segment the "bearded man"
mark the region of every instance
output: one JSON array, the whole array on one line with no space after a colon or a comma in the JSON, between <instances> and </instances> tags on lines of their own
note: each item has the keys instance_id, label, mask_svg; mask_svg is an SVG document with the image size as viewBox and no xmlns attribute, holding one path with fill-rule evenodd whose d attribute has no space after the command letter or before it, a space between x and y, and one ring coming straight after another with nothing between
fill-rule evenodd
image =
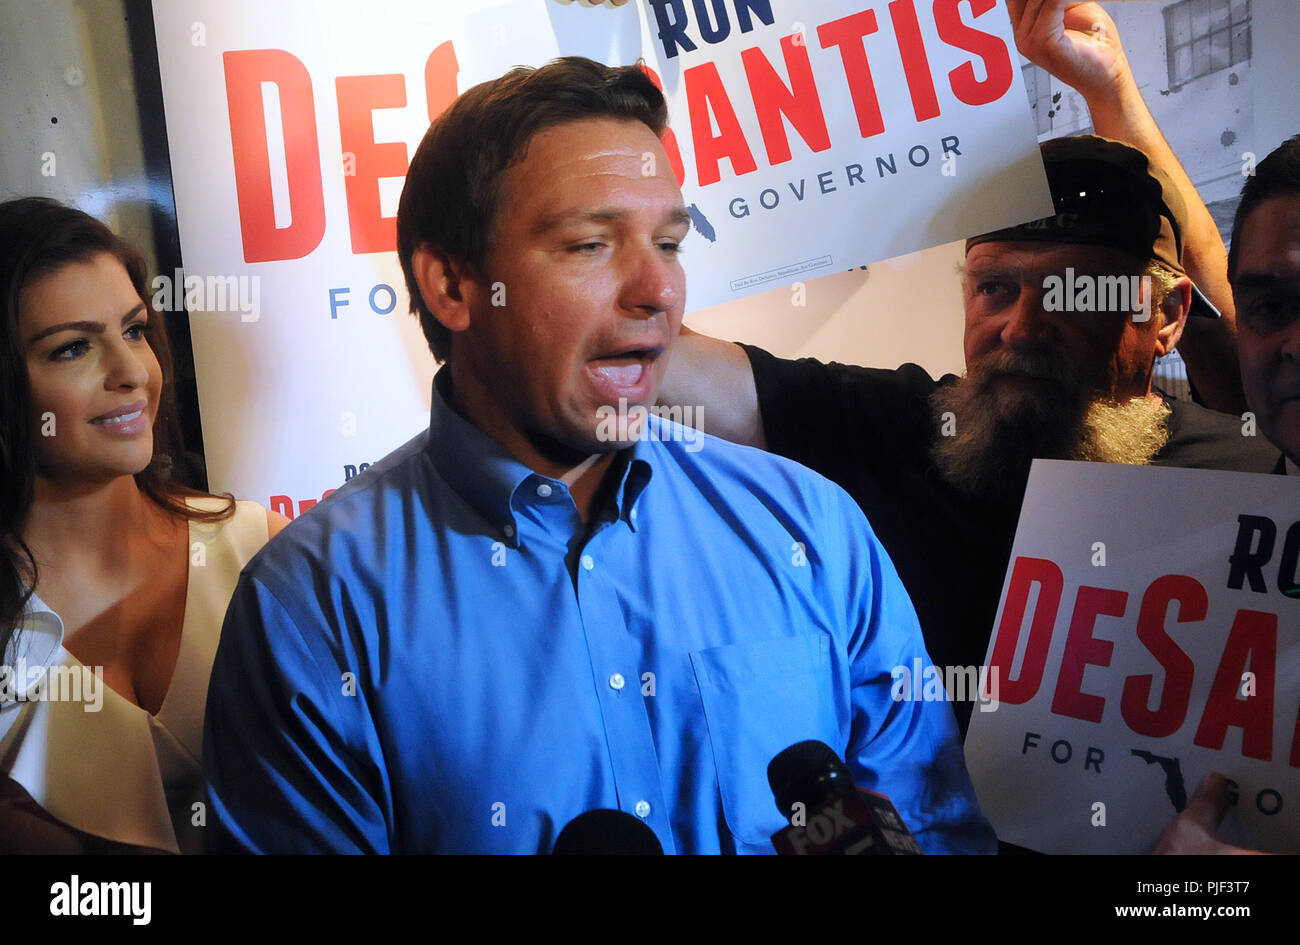
<instances>
[{"instance_id":1,"label":"bearded man","mask_svg":"<svg viewBox=\"0 0 1300 945\"><path fill-rule=\"evenodd\" d=\"M1213 220L1145 106L1112 22L1096 4L1010 2L1020 52L1083 94L1099 134L1046 142L1042 153L1056 209L1050 218L969 239L963 274L966 376L934 379L917 364L889 370L779 359L762 350L683 331L660 397L662 403L705 406L711 432L787 456L833 479L856 499L892 559L918 611L928 651L940 668L982 665L1002 588L1030 463L1034 457L1155 464L1270 472L1278 456L1237 414L1222 414L1166 397L1152 387L1154 361L1183 341L1183 357L1206 402L1239 411L1241 402L1226 251ZM963 733L972 707L968 701L953 703Z\"/></svg>"},{"instance_id":2,"label":"bearded man","mask_svg":"<svg viewBox=\"0 0 1300 945\"><path fill-rule=\"evenodd\" d=\"M1186 212L1171 181L1137 149L1093 135L1047 141L1041 148L1058 212L1053 217L968 239L963 277L967 374L962 379L946 378L930 394L931 413L939 433L929 452L943 479L967 495L1019 503L1033 457L1088 461L1234 467L1240 438L1239 425L1227 417L1170 399L1153 390L1153 361L1175 349L1189 314L1213 317L1220 315L1185 275L1181 254Z\"/></svg>"}]
</instances>

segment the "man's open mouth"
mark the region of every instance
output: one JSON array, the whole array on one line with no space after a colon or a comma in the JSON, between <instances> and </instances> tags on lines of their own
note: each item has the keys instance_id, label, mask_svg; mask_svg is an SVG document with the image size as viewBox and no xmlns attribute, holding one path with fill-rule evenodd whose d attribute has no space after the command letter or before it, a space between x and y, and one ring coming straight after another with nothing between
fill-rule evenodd
<instances>
[{"instance_id":1,"label":"man's open mouth","mask_svg":"<svg viewBox=\"0 0 1300 945\"><path fill-rule=\"evenodd\" d=\"M619 349L589 360L588 368L603 393L615 398L622 396L634 401L647 385L651 367L663 351L662 345Z\"/></svg>"}]
</instances>

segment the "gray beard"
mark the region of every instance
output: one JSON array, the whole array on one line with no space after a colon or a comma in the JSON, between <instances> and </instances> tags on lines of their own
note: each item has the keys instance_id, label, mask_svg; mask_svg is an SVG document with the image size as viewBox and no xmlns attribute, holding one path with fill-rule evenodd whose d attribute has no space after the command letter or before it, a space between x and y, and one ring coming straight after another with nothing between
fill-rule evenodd
<instances>
[{"instance_id":1,"label":"gray beard","mask_svg":"<svg viewBox=\"0 0 1300 945\"><path fill-rule=\"evenodd\" d=\"M1042 458L1146 465L1163 448L1169 437L1167 419L1171 410L1162 402L1143 396L1115 404L1088 391L1072 368L1042 357L1001 354L985 358L960 381L937 390L930 397L933 419L940 433L931 446L931 457L942 477L964 494L1019 504L1033 458ZM999 388L998 374L1028 374L1041 379L1042 390L1031 393ZM941 435L946 424L956 428L951 435Z\"/></svg>"}]
</instances>

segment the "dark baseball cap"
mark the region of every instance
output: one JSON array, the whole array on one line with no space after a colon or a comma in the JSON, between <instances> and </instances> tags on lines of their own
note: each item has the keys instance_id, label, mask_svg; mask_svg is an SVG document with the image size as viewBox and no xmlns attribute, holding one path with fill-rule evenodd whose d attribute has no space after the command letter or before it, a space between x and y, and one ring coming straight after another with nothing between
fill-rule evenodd
<instances>
[{"instance_id":1,"label":"dark baseball cap","mask_svg":"<svg viewBox=\"0 0 1300 945\"><path fill-rule=\"evenodd\" d=\"M1125 251L1138 258L1155 261L1182 277L1187 274L1182 262L1184 233L1187 217L1186 206L1177 188L1161 169L1152 164L1144 152L1125 143L1093 134L1050 139L1039 146L1056 211L1052 216L973 237L967 240L966 251L981 243L993 241L1024 241L1097 245ZM1191 315L1218 318L1221 314L1193 282Z\"/></svg>"}]
</instances>

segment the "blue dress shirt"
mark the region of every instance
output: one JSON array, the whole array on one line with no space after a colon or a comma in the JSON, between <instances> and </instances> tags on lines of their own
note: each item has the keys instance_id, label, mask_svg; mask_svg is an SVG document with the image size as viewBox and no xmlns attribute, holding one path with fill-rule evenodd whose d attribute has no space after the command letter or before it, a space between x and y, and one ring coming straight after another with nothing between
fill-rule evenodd
<instances>
[{"instance_id":1,"label":"blue dress shirt","mask_svg":"<svg viewBox=\"0 0 1300 945\"><path fill-rule=\"evenodd\" d=\"M618 486L585 527L565 484L534 473L450 407L436 383L429 428L296 521L246 566L228 612L209 690L204 757L220 848L272 852L548 852L565 823L590 808L617 808L644 819L668 853L772 853L770 836L785 825L765 778L768 761L794 742L818 738L844 755L860 786L889 794L925 852L993 852L994 834L978 809L947 703L891 700L892 669L928 659L910 599L856 504L839 487L789 460L707 436L686 442L681 427L651 417L648 437L621 452L613 471Z\"/></svg>"}]
</instances>

